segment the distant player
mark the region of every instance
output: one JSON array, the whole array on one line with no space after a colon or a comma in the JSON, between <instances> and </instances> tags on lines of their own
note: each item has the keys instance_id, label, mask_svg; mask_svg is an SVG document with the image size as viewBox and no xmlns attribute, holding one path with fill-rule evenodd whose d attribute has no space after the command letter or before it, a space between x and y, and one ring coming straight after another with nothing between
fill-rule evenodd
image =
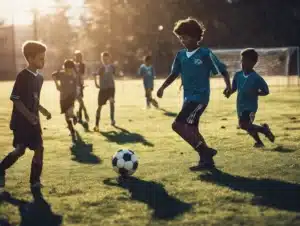
<instances>
[{"instance_id":1,"label":"distant player","mask_svg":"<svg viewBox=\"0 0 300 226\"><path fill-rule=\"evenodd\" d=\"M200 43L203 37L205 29L201 23L195 19L189 18L183 20L179 20L175 25L173 32L178 37L185 49L180 50L177 54L173 63L171 72L169 76L158 91L156 96L162 97L165 90L180 74L184 91L184 101L182 109L172 125L173 130L177 133L198 152L200 159L198 165L191 167L190 170L195 170L210 169L214 167L214 162L213 157L218 151L208 147L203 137L199 132L198 126L200 117L203 113L208 105L210 94L210 74L223 74L226 85L225 93L231 93L231 87L229 75L224 64L220 62L210 49L200 46Z\"/></svg>"},{"instance_id":2,"label":"distant player","mask_svg":"<svg viewBox=\"0 0 300 226\"><path fill-rule=\"evenodd\" d=\"M76 139L77 141L76 135L73 124L75 125L77 122L77 118L74 113L74 103L76 99L76 87L77 89L76 76L75 65L73 61L74 60L65 60L64 65L64 70L52 72L52 76L54 80L57 89L60 93L60 101L61 113L65 115L65 119L67 123L70 134L71 134L73 143L76 143Z\"/></svg>"},{"instance_id":3,"label":"distant player","mask_svg":"<svg viewBox=\"0 0 300 226\"><path fill-rule=\"evenodd\" d=\"M77 73L77 100L79 104L79 109L77 113L77 115L79 123L82 123L82 114L84 111L84 116L86 121L89 122L89 116L86 109L83 99L84 95L83 90L84 92L84 83L85 67L85 63L84 65L83 60L82 53L78 50L76 50L74 54L75 56L75 69Z\"/></svg>"},{"instance_id":4,"label":"distant player","mask_svg":"<svg viewBox=\"0 0 300 226\"><path fill-rule=\"evenodd\" d=\"M139 75L142 76L143 76L143 82L145 91L146 103L147 108L150 108L151 104L155 107L156 107L157 109L158 105L157 101L153 98L152 97L152 92L154 87L154 83L155 73L154 68L152 64L152 57L148 55L144 59L144 64L141 65L139 69Z\"/></svg>"},{"instance_id":5,"label":"distant player","mask_svg":"<svg viewBox=\"0 0 300 226\"><path fill-rule=\"evenodd\" d=\"M268 125L269 124L264 124L261 126L253 124L256 113L258 109L258 96L265 96L269 94L269 89L267 84L263 78L258 74L253 69L258 60L258 56L257 52L253 49L249 48L244 50L241 54L241 58L242 70L237 72L234 77L232 84L232 92L226 96L228 97L236 91L238 91L237 100L237 111L239 120L239 124L240 128L247 131L249 135L253 137L256 143L255 143L254 147L260 148L264 146L263 142L260 139L258 133L262 133L272 142L274 142L275 138Z\"/></svg>"},{"instance_id":6,"label":"distant player","mask_svg":"<svg viewBox=\"0 0 300 226\"><path fill-rule=\"evenodd\" d=\"M99 124L102 106L106 104L108 100L110 104L110 111L111 125L115 126L115 120L114 116L115 110L115 79L116 69L114 65L112 64L110 55L108 52L104 52L101 54L101 58L102 64L97 73L94 77L95 85L96 87L100 89L98 96L98 107L96 113L96 121L94 129L95 132L99 132ZM99 76L99 83L98 85L97 76Z\"/></svg>"},{"instance_id":7,"label":"distant player","mask_svg":"<svg viewBox=\"0 0 300 226\"><path fill-rule=\"evenodd\" d=\"M43 77L38 71L38 69L42 69L44 66L46 46L39 42L31 41L27 41L23 46L23 54L28 64L28 66L20 72L17 76L10 98L13 102L13 109L10 124L10 128L13 132L13 144L14 150L5 157L0 164L0 188L4 188L5 184L5 171L13 165L25 152L26 148L34 151L34 153L31 165L30 184L32 188L40 189L42 186L40 181L43 165L43 154L44 150L43 143L41 126L39 116L40 111L47 119L51 119L51 114L46 109L40 105L40 94L43 82Z\"/></svg>"}]
</instances>

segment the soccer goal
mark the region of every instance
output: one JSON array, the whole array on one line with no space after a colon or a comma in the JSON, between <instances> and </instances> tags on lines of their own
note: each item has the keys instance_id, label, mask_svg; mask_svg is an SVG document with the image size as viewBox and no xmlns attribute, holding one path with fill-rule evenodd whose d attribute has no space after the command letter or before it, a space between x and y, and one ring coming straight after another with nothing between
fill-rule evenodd
<instances>
[{"instance_id":1,"label":"soccer goal","mask_svg":"<svg viewBox=\"0 0 300 226\"><path fill-rule=\"evenodd\" d=\"M299 47L283 47L279 48L255 48L259 55L259 61L254 69L263 76L287 76L288 79L292 75L297 75L298 79L294 80L299 84L300 68L300 62ZM240 54L243 49L214 49L213 52L228 66L228 71L232 74L238 70L240 70Z\"/></svg>"}]
</instances>

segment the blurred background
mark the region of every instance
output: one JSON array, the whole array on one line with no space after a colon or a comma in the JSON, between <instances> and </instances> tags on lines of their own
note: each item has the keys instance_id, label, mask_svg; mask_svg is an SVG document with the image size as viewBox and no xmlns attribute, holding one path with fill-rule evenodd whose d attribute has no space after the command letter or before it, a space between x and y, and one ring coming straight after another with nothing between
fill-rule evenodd
<instances>
[{"instance_id":1,"label":"blurred background","mask_svg":"<svg viewBox=\"0 0 300 226\"><path fill-rule=\"evenodd\" d=\"M47 60L44 72L45 77L49 78L52 71L60 68L65 58L73 57L73 51L78 49L82 51L89 76L99 65L101 51L109 51L112 55L115 63L126 77L135 77L138 66L142 63L143 55L150 54L155 58L155 67L159 77L166 76L175 54L181 47L177 39L172 33L173 26L177 20L191 16L203 21L207 29L203 42L207 47L215 49L225 63L234 65L233 71L238 67L240 49L247 47L261 48L260 54L267 57L259 64L267 66L263 71L267 74L294 75L299 74L300 16L300 0L294 0L176 0L9 0L0 0L1 4L0 13L0 80L15 80L16 73L26 65L21 52L22 43L29 39L39 40L48 45Z\"/></svg>"}]
</instances>

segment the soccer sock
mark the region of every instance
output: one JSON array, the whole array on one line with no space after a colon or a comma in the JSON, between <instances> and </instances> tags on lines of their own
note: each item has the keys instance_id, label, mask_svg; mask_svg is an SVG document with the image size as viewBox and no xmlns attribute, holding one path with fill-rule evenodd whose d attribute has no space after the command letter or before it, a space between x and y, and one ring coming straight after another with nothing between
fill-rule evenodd
<instances>
[{"instance_id":1,"label":"soccer sock","mask_svg":"<svg viewBox=\"0 0 300 226\"><path fill-rule=\"evenodd\" d=\"M78 112L78 116L79 120L82 120L82 111L83 109L81 104L80 104Z\"/></svg>"},{"instance_id":2,"label":"soccer sock","mask_svg":"<svg viewBox=\"0 0 300 226\"><path fill-rule=\"evenodd\" d=\"M67 122L68 128L72 135L75 133L75 132L72 121L68 119L67 118Z\"/></svg>"},{"instance_id":3,"label":"soccer sock","mask_svg":"<svg viewBox=\"0 0 300 226\"><path fill-rule=\"evenodd\" d=\"M33 184L37 182L40 182L40 177L42 173L43 163L43 153L39 154L36 154L36 152L32 160L31 169L30 179L30 183Z\"/></svg>"},{"instance_id":4,"label":"soccer sock","mask_svg":"<svg viewBox=\"0 0 300 226\"><path fill-rule=\"evenodd\" d=\"M114 117L115 109L114 102L110 102L110 115L111 121L114 121Z\"/></svg>"},{"instance_id":5,"label":"soccer sock","mask_svg":"<svg viewBox=\"0 0 300 226\"><path fill-rule=\"evenodd\" d=\"M95 126L99 127L97 126L99 126L100 116L101 111L101 107L99 106L96 112L96 122Z\"/></svg>"},{"instance_id":6,"label":"soccer sock","mask_svg":"<svg viewBox=\"0 0 300 226\"><path fill-rule=\"evenodd\" d=\"M147 107L150 107L150 102L149 98L146 98L146 103Z\"/></svg>"},{"instance_id":7,"label":"soccer sock","mask_svg":"<svg viewBox=\"0 0 300 226\"><path fill-rule=\"evenodd\" d=\"M257 132L264 134L266 134L266 131L264 127L258 125L252 124L252 129L256 131Z\"/></svg>"},{"instance_id":8,"label":"soccer sock","mask_svg":"<svg viewBox=\"0 0 300 226\"><path fill-rule=\"evenodd\" d=\"M264 132L264 130L263 127L262 127L255 125L250 125L250 126L247 130L248 134L258 143L262 143L262 142L258 134L258 132L260 132L262 128Z\"/></svg>"},{"instance_id":9,"label":"soccer sock","mask_svg":"<svg viewBox=\"0 0 300 226\"><path fill-rule=\"evenodd\" d=\"M25 152L25 149L21 149L17 151L17 149L14 150L14 151L10 153L4 158L0 164L0 173L6 172L5 171L5 170L11 167Z\"/></svg>"},{"instance_id":10,"label":"soccer sock","mask_svg":"<svg viewBox=\"0 0 300 226\"><path fill-rule=\"evenodd\" d=\"M199 152L205 148L207 147L207 145L203 137L199 132L198 127L193 125L189 125L181 122L177 122L173 123L173 130L178 134L188 143L198 152Z\"/></svg>"}]
</instances>

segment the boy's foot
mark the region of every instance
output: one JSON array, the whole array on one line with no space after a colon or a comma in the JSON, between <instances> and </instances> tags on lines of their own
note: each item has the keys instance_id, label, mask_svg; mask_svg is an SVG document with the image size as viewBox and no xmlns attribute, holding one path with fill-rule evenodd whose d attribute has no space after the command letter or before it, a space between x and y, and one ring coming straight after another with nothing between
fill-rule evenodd
<instances>
[{"instance_id":1,"label":"boy's foot","mask_svg":"<svg viewBox=\"0 0 300 226\"><path fill-rule=\"evenodd\" d=\"M2 191L5 187L5 173L1 173L0 176L0 192L2 192Z\"/></svg>"},{"instance_id":2,"label":"boy's foot","mask_svg":"<svg viewBox=\"0 0 300 226\"><path fill-rule=\"evenodd\" d=\"M114 120L112 120L111 123L112 126L115 126L116 125L116 121Z\"/></svg>"},{"instance_id":3,"label":"boy's foot","mask_svg":"<svg viewBox=\"0 0 300 226\"><path fill-rule=\"evenodd\" d=\"M254 144L254 148L263 148L264 146L264 144L259 142L258 142Z\"/></svg>"},{"instance_id":4,"label":"boy's foot","mask_svg":"<svg viewBox=\"0 0 300 226\"><path fill-rule=\"evenodd\" d=\"M99 127L97 126L95 126L93 130L95 131L93 132L99 132Z\"/></svg>"},{"instance_id":5,"label":"boy's foot","mask_svg":"<svg viewBox=\"0 0 300 226\"><path fill-rule=\"evenodd\" d=\"M262 125L266 131L266 133L265 134L268 139L273 143L274 143L275 139L275 137L273 133L271 131L268 124L264 124Z\"/></svg>"},{"instance_id":6,"label":"boy's foot","mask_svg":"<svg viewBox=\"0 0 300 226\"><path fill-rule=\"evenodd\" d=\"M215 167L214 160L212 159L208 160L210 161L206 161L200 160L198 164L198 165L190 167L190 170L193 171L209 170L214 169Z\"/></svg>"}]
</instances>

